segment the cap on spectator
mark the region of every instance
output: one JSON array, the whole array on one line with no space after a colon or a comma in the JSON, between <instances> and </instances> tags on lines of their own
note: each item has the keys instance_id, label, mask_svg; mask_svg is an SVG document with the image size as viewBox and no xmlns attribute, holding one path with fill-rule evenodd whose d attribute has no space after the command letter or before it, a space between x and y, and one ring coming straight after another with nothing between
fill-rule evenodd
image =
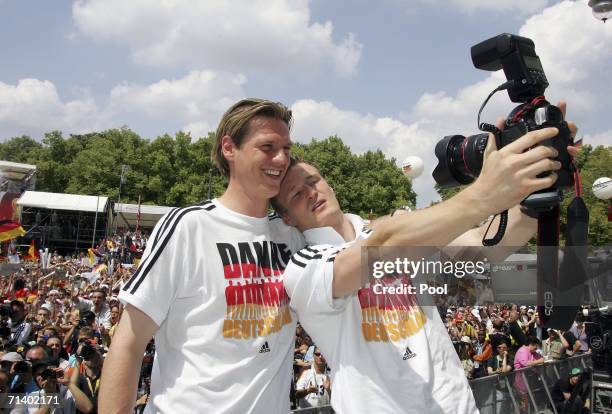
<instances>
[{"instance_id":1,"label":"cap on spectator","mask_svg":"<svg viewBox=\"0 0 612 414\"><path fill-rule=\"evenodd\" d=\"M478 318L480 317L480 315L477 309L472 309L471 314L472 312L472 315Z\"/></svg>"},{"instance_id":2,"label":"cap on spectator","mask_svg":"<svg viewBox=\"0 0 612 414\"><path fill-rule=\"evenodd\" d=\"M40 307L45 309L49 311L51 314L53 310L51 305L47 303L45 303L40 306Z\"/></svg>"},{"instance_id":3,"label":"cap on spectator","mask_svg":"<svg viewBox=\"0 0 612 414\"><path fill-rule=\"evenodd\" d=\"M461 342L465 343L470 344L472 343L469 337L467 336L462 336L460 340Z\"/></svg>"},{"instance_id":4,"label":"cap on spectator","mask_svg":"<svg viewBox=\"0 0 612 414\"><path fill-rule=\"evenodd\" d=\"M524 310L528 308L524 305L521 305L520 308L520 310Z\"/></svg>"},{"instance_id":5,"label":"cap on spectator","mask_svg":"<svg viewBox=\"0 0 612 414\"><path fill-rule=\"evenodd\" d=\"M569 376L569 377L573 377L581 375L584 372L579 368L574 368L570 371Z\"/></svg>"},{"instance_id":6,"label":"cap on spectator","mask_svg":"<svg viewBox=\"0 0 612 414\"><path fill-rule=\"evenodd\" d=\"M53 289L49 291L48 294L48 295L55 294L59 295L59 291L57 289Z\"/></svg>"},{"instance_id":7,"label":"cap on spectator","mask_svg":"<svg viewBox=\"0 0 612 414\"><path fill-rule=\"evenodd\" d=\"M11 306L16 305L22 308L23 310L25 307L23 301L16 299L15 299L10 302L10 304Z\"/></svg>"},{"instance_id":8,"label":"cap on spectator","mask_svg":"<svg viewBox=\"0 0 612 414\"><path fill-rule=\"evenodd\" d=\"M1 361L18 362L24 360L22 356L19 353L15 352L7 352L0 360Z\"/></svg>"},{"instance_id":9,"label":"cap on spectator","mask_svg":"<svg viewBox=\"0 0 612 414\"><path fill-rule=\"evenodd\" d=\"M528 313L534 313L534 309L530 308L529 308L527 312Z\"/></svg>"}]
</instances>

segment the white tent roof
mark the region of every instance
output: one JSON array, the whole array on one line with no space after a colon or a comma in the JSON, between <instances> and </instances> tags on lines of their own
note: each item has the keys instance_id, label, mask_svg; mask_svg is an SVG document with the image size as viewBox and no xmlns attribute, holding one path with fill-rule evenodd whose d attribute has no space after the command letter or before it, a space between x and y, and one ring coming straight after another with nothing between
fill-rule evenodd
<instances>
[{"instance_id":1,"label":"white tent roof","mask_svg":"<svg viewBox=\"0 0 612 414\"><path fill-rule=\"evenodd\" d=\"M57 210L63 210L80 211L95 212L97 207L97 212L104 212L108 202L108 197L55 193L30 191L26 191L16 203L23 207L32 207Z\"/></svg>"},{"instance_id":2,"label":"white tent roof","mask_svg":"<svg viewBox=\"0 0 612 414\"><path fill-rule=\"evenodd\" d=\"M36 170L36 166L34 165L19 163L1 160L0 163L0 175L8 179L15 180L21 180L30 173L35 170Z\"/></svg>"},{"instance_id":3,"label":"white tent roof","mask_svg":"<svg viewBox=\"0 0 612 414\"><path fill-rule=\"evenodd\" d=\"M161 217L172 209L173 207L149 205L140 204L140 226L148 228L153 227ZM135 227L138 220L137 216L138 214L138 204L130 204L116 203L114 207L117 214L117 225L120 227Z\"/></svg>"}]
</instances>

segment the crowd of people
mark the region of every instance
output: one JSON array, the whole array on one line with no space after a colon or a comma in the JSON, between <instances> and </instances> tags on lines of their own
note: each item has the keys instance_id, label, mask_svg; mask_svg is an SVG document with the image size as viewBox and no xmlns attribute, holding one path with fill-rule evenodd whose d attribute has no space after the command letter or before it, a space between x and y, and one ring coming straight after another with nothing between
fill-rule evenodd
<instances>
[{"instance_id":1,"label":"crowd of people","mask_svg":"<svg viewBox=\"0 0 612 414\"><path fill-rule=\"evenodd\" d=\"M123 309L117 297L120 287L135 271L134 261L145 246L148 237L127 233L109 238L96 246L93 263L90 258L92 251L64 257L52 253L48 269L41 269L38 262L23 263L21 270L0 279L0 297L4 302L1 309L0 336L1 357L0 388L3 392L32 394L46 393L61 396L64 412L96 412L96 400L101 367ZM472 379L509 372L513 370L590 351L583 318L579 314L574 325L566 332L541 328L536 308L511 304L491 304L484 306L450 306L438 309L457 352L467 378ZM296 332L291 396L293 409L329 405L331 392L331 375L324 356L305 330L298 324ZM138 409L146 404L155 344L152 339L144 358L139 381ZM133 244L138 249L123 248Z\"/></svg>"},{"instance_id":2,"label":"crowd of people","mask_svg":"<svg viewBox=\"0 0 612 414\"><path fill-rule=\"evenodd\" d=\"M0 405L0 412L24 413L36 412L97 413L97 398L103 361L122 313L123 308L116 296L122 283L132 275L137 266L132 261L140 254L147 237L123 233L103 241L94 249L69 256L62 256L54 251L50 256L47 268L42 269L40 260L22 262L18 271L0 278L0 350L0 388L3 400ZM152 343L144 357L137 407L143 409L146 400L154 347ZM133 244L136 249L122 248Z\"/></svg>"}]
</instances>

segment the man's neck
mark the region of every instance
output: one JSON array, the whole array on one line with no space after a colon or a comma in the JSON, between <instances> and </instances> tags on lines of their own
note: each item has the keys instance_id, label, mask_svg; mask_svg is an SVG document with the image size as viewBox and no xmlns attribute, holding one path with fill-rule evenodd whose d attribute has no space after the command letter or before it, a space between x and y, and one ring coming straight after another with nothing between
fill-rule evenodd
<instances>
[{"instance_id":1,"label":"man's neck","mask_svg":"<svg viewBox=\"0 0 612 414\"><path fill-rule=\"evenodd\" d=\"M230 183L222 196L218 200L226 207L236 212L247 216L261 218L266 217L269 203L268 199L264 199L252 195L243 187L235 181L230 180Z\"/></svg>"},{"instance_id":2,"label":"man's neck","mask_svg":"<svg viewBox=\"0 0 612 414\"><path fill-rule=\"evenodd\" d=\"M336 221L336 223L331 226L347 243L354 240L356 236L354 228L350 221L342 212Z\"/></svg>"}]
</instances>

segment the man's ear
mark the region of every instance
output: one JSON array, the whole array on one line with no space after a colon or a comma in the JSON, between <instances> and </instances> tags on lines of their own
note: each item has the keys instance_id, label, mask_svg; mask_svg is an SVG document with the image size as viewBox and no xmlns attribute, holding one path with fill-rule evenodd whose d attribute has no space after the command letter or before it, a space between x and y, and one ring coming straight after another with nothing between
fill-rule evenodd
<instances>
[{"instance_id":1,"label":"man's ear","mask_svg":"<svg viewBox=\"0 0 612 414\"><path fill-rule=\"evenodd\" d=\"M289 226L296 227L296 223L285 213L281 214L280 213L281 218L285 224Z\"/></svg>"},{"instance_id":2,"label":"man's ear","mask_svg":"<svg viewBox=\"0 0 612 414\"><path fill-rule=\"evenodd\" d=\"M228 163L234 161L235 153L237 147L233 140L229 135L225 135L221 140L221 150L222 154L226 159Z\"/></svg>"}]
</instances>

